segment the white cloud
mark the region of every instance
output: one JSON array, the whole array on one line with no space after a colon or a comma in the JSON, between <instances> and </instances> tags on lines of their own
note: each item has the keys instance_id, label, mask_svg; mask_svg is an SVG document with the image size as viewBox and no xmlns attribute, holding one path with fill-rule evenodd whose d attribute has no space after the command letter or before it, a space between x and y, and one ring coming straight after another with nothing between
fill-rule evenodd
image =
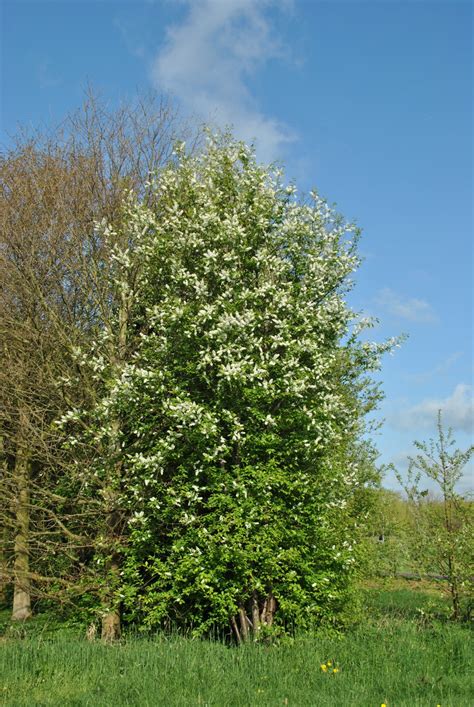
<instances>
[{"instance_id":1,"label":"white cloud","mask_svg":"<svg viewBox=\"0 0 474 707\"><path fill-rule=\"evenodd\" d=\"M378 294L376 298L376 303L392 314L410 321L420 323L436 323L438 319L430 304L424 300L415 298L405 298L389 288L384 288Z\"/></svg>"},{"instance_id":2,"label":"white cloud","mask_svg":"<svg viewBox=\"0 0 474 707\"><path fill-rule=\"evenodd\" d=\"M455 430L461 430L468 433L472 433L474 424L474 404L471 386L464 384L458 384L450 396L443 399L426 399L418 404L389 416L389 422L395 427L402 429L409 429L415 432L419 429L434 429L438 412L441 408L443 423L447 426L451 427Z\"/></svg>"},{"instance_id":3,"label":"white cloud","mask_svg":"<svg viewBox=\"0 0 474 707\"><path fill-rule=\"evenodd\" d=\"M152 79L157 89L170 92L177 96L190 111L204 119L223 126L233 126L237 136L249 142L256 137L259 156L266 161L281 157L281 151L285 144L296 139L289 128L274 118L264 114L259 107L247 84L248 78L268 60L283 58L283 47L274 34L264 11L270 5L283 6L274 0L185 0L188 10L187 16L181 23L168 28L166 41L154 61L152 68Z\"/></svg>"}]
</instances>

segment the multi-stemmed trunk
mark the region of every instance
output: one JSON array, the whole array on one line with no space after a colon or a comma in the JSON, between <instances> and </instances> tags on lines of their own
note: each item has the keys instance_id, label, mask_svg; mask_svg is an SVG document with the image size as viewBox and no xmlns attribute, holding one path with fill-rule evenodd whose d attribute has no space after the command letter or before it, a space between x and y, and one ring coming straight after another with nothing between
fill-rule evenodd
<instances>
[{"instance_id":1,"label":"multi-stemmed trunk","mask_svg":"<svg viewBox=\"0 0 474 707\"><path fill-rule=\"evenodd\" d=\"M258 641L264 629L272 626L276 609L276 601L271 590L262 600L255 590L251 596L250 600L244 605L240 606L236 617L231 617L231 624L235 638L238 643L243 643L251 640Z\"/></svg>"}]
</instances>

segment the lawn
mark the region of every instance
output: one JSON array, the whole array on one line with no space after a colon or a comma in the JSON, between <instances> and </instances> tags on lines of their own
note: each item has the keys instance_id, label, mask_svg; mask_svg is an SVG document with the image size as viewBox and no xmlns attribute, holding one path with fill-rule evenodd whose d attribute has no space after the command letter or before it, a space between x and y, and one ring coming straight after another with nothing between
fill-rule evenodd
<instances>
[{"instance_id":1,"label":"lawn","mask_svg":"<svg viewBox=\"0 0 474 707\"><path fill-rule=\"evenodd\" d=\"M306 635L274 646L250 645L239 648L226 646L222 643L161 636L150 639L131 637L112 647L73 636L74 629L62 633L52 631L45 617L35 619L25 632L0 624L4 635L0 644L0 704L32 707L36 705L92 706L123 705L162 705L167 707L191 705L236 706L292 705L296 707L352 706L371 707L422 706L461 707L474 705L471 675L473 658L469 627L438 618L448 609L436 586L416 589L416 582L364 588L366 618L343 636Z\"/></svg>"}]
</instances>

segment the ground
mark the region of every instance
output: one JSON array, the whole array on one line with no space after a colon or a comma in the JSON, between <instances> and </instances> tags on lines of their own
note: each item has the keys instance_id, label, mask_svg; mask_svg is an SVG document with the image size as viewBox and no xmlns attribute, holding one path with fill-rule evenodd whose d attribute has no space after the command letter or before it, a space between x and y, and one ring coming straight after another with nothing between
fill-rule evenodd
<instances>
[{"instance_id":1,"label":"ground","mask_svg":"<svg viewBox=\"0 0 474 707\"><path fill-rule=\"evenodd\" d=\"M11 627L5 616L0 621L0 704L30 707L34 705L93 706L122 705L180 707L191 705L223 707L292 705L296 707L381 707L422 707L471 707L474 702L472 675L473 654L469 627L465 624L454 624L448 620L449 606L441 590L442 583L385 580L366 583L363 589L365 607L362 619L344 635L305 635L270 646L251 645L240 648L230 647L218 641L202 641L162 636L151 639L128 635L119 646L103 646L100 641L88 642L73 625L60 631L49 616L38 617L24 627Z\"/></svg>"}]
</instances>

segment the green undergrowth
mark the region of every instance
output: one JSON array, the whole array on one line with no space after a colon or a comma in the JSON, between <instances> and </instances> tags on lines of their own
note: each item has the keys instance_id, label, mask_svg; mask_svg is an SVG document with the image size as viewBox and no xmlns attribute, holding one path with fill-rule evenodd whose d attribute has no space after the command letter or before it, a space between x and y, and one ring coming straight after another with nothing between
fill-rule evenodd
<instances>
[{"instance_id":1,"label":"green undergrowth","mask_svg":"<svg viewBox=\"0 0 474 707\"><path fill-rule=\"evenodd\" d=\"M77 625L59 625L50 617L37 617L24 627L9 628L8 622L0 617L0 704L24 706L45 705L123 705L180 707L190 705L229 706L292 705L296 707L353 706L370 707L422 706L461 707L474 704L472 685L472 648L468 626L447 621L448 603L439 591L417 591L407 585L365 588L364 593L366 609L364 620L343 635L303 635L270 646L255 644L237 648L218 641L206 641L159 635L152 638L127 637L118 645L112 647L85 640Z\"/></svg>"}]
</instances>

